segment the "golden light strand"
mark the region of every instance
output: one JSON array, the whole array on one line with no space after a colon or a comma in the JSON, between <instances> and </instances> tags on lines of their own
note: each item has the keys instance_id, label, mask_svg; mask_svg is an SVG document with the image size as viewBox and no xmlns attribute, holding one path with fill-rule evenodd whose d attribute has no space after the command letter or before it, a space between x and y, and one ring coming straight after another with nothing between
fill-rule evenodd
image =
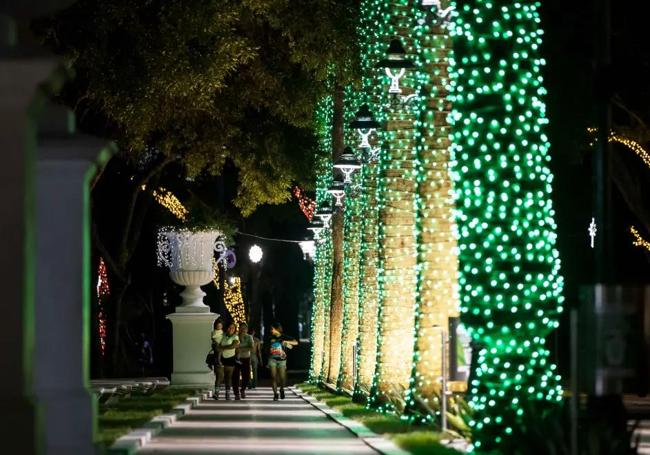
<instances>
[{"instance_id":1,"label":"golden light strand","mask_svg":"<svg viewBox=\"0 0 650 455\"><path fill-rule=\"evenodd\" d=\"M618 143L626 147L637 155L644 163L644 164L650 168L650 153L638 142L634 140L610 131L608 142L613 143ZM588 128L587 131L591 134L596 134L598 130L595 128ZM594 145L592 141L591 145Z\"/></svg>"},{"instance_id":2,"label":"golden light strand","mask_svg":"<svg viewBox=\"0 0 650 455\"><path fill-rule=\"evenodd\" d=\"M186 221L189 213L188 211L176 196L170 191L160 186L158 189L153 189L150 193L157 203L171 212L175 217L181 221ZM147 187L146 185L142 185L140 190L146 191Z\"/></svg>"},{"instance_id":3,"label":"golden light strand","mask_svg":"<svg viewBox=\"0 0 650 455\"><path fill-rule=\"evenodd\" d=\"M227 309L235 324L239 326L242 323L246 323L246 310L243 299L241 289L241 281L240 277L234 277L225 282L224 291L224 301Z\"/></svg>"},{"instance_id":4,"label":"golden light strand","mask_svg":"<svg viewBox=\"0 0 650 455\"><path fill-rule=\"evenodd\" d=\"M634 226L630 226L630 231L635 238L635 240L633 243L634 246L645 248L646 250L650 251L650 241L644 239L639 233Z\"/></svg>"}]
</instances>

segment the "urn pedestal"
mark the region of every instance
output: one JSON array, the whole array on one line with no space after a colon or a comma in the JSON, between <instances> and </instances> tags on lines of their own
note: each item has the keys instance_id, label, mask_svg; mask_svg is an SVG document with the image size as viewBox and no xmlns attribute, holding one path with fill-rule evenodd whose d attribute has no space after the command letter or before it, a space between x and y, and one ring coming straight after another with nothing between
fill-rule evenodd
<instances>
[{"instance_id":1,"label":"urn pedestal","mask_svg":"<svg viewBox=\"0 0 650 455\"><path fill-rule=\"evenodd\" d=\"M184 230L163 229L159 232L158 247L158 263L170 268L170 278L177 284L186 287L180 294L184 301L176 308L176 312L166 316L172 324L173 336L173 370L170 382L175 385L211 386L214 382L214 375L205 362L205 358L211 347L211 334L214 321L219 315L211 312L208 306L204 304L203 298L206 294L201 290L201 286L208 285L214 277L213 261L214 253L220 254L218 261L224 257L225 245L219 238L221 233L215 230L195 232Z\"/></svg>"},{"instance_id":2,"label":"urn pedestal","mask_svg":"<svg viewBox=\"0 0 650 455\"><path fill-rule=\"evenodd\" d=\"M171 385L192 385L211 386L214 382L214 376L211 370L205 363L205 358L211 347L210 340L213 324L218 315L210 312L175 312L166 317L172 322L173 336L173 369L171 380Z\"/></svg>"}]
</instances>

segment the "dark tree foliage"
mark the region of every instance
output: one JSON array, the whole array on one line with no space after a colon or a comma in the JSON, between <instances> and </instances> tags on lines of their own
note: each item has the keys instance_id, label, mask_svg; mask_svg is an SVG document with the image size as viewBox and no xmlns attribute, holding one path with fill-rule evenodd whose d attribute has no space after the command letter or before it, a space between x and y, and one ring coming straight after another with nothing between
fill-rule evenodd
<instances>
[{"instance_id":1,"label":"dark tree foliage","mask_svg":"<svg viewBox=\"0 0 650 455\"><path fill-rule=\"evenodd\" d=\"M106 371L94 374L128 374L128 344L140 319L135 315L148 311L141 302L151 300L156 290L150 285L158 279L142 273L152 261L152 231L165 220L143 187L155 188L159 185L172 189L203 223L207 218L191 208L205 204L218 208L220 218L233 209L247 217L261 204L276 204L289 200L292 183L311 186L314 150L313 113L317 101L335 86L352 82L356 76L355 48L358 1L304 0L80 0L66 10L32 23L37 36L54 52L61 56L74 75L60 93L60 101L74 110L83 130L116 141L121 151L95 183L93 190L93 241L97 254L104 258L108 266L112 291L108 306L109 362ZM169 309L155 307L144 320Z\"/></svg>"},{"instance_id":2,"label":"dark tree foliage","mask_svg":"<svg viewBox=\"0 0 650 455\"><path fill-rule=\"evenodd\" d=\"M287 201L291 182L311 182L312 156L312 127L314 106L333 83L349 83L355 76L355 30L357 1L301 0L191 0L175 1L81 0L68 9L34 25L46 45L65 58L77 75L64 90L63 101L75 110L86 128L116 140L124 152L135 161L151 160L151 155L160 154L171 159L182 159L187 175L194 177L201 173L220 174L226 160L232 160L239 172L239 186L235 203L244 215L250 214L258 204Z\"/></svg>"}]
</instances>

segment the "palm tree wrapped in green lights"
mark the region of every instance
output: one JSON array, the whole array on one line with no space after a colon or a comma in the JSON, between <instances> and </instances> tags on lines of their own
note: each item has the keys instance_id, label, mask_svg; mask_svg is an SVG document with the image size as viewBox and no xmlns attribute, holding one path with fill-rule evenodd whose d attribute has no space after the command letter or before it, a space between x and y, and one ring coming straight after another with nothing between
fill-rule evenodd
<instances>
[{"instance_id":1,"label":"palm tree wrapped in green lights","mask_svg":"<svg viewBox=\"0 0 650 455\"><path fill-rule=\"evenodd\" d=\"M552 174L548 166L550 144L544 132L547 124L543 99L546 93L541 73L544 62L540 55L541 36L539 2L528 0L465 0L456 4L451 32L454 42L454 56L452 60L453 146L452 153L459 231L460 289L462 318L475 341L481 346L475 378L470 386L475 417L472 423L475 445L478 450L505 449L516 431L521 431L525 410L553 405L562 399L555 367L549 361L544 339L557 325L563 299L559 255L556 249L556 227L551 199Z\"/></svg>"}]
</instances>

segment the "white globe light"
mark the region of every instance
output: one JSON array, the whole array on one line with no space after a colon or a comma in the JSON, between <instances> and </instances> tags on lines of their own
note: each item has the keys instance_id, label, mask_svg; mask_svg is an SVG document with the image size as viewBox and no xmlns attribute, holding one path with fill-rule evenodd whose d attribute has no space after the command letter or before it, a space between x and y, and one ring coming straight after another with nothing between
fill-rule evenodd
<instances>
[{"instance_id":1,"label":"white globe light","mask_svg":"<svg viewBox=\"0 0 650 455\"><path fill-rule=\"evenodd\" d=\"M259 263L261 260L263 256L263 251L260 246L256 245L254 245L250 248L249 253L249 259L254 263Z\"/></svg>"}]
</instances>

